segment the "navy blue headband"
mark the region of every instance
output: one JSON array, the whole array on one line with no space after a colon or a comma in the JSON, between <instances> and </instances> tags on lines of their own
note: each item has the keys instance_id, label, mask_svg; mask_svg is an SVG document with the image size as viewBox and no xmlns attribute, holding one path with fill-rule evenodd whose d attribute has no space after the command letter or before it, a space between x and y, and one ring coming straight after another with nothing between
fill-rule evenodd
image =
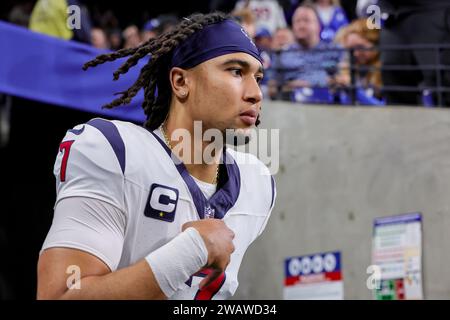
<instances>
[{"instance_id":1,"label":"navy blue headband","mask_svg":"<svg viewBox=\"0 0 450 320\"><path fill-rule=\"evenodd\" d=\"M240 25L232 20L227 19L221 22L209 25L191 35L174 50L171 63L171 67L178 67L186 69L194 67L203 62L222 55L239 52L243 52L255 57L262 65L262 60L258 50L253 42Z\"/></svg>"}]
</instances>

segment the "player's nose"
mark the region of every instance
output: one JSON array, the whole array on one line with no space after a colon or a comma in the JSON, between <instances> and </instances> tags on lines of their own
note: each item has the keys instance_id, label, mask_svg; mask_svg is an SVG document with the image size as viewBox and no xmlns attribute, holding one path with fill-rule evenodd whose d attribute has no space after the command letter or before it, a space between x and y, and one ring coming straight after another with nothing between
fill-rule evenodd
<instances>
[{"instance_id":1,"label":"player's nose","mask_svg":"<svg viewBox=\"0 0 450 320\"><path fill-rule=\"evenodd\" d=\"M244 93L244 99L246 102L250 102L252 104L256 104L262 101L263 97L263 95L259 85L256 80L256 79L252 78L247 81Z\"/></svg>"}]
</instances>

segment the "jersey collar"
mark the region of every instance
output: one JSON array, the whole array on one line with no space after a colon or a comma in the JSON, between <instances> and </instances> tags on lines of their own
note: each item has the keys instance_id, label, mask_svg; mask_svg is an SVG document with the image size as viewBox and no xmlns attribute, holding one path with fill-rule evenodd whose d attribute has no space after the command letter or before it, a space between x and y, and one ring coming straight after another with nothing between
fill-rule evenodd
<instances>
[{"instance_id":1,"label":"jersey collar","mask_svg":"<svg viewBox=\"0 0 450 320\"><path fill-rule=\"evenodd\" d=\"M226 148L223 149L222 162L225 166L226 170L226 176L224 180L225 181L213 195L208 201L203 193L189 173L184 164L179 160L175 156L167 145L155 132L148 130L163 147L171 159L188 188L194 202L198 214L201 219L208 218L215 218L222 219L225 215L235 204L239 196L241 183L240 178L240 173L239 168L235 160L226 150ZM179 161L174 161L175 158Z\"/></svg>"}]
</instances>

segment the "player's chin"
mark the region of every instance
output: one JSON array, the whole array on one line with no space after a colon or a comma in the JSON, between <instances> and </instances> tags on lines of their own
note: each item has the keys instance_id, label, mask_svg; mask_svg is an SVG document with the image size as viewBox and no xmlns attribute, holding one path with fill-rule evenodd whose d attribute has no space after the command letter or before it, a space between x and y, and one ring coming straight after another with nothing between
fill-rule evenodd
<instances>
[{"instance_id":1,"label":"player's chin","mask_svg":"<svg viewBox=\"0 0 450 320\"><path fill-rule=\"evenodd\" d=\"M236 134L244 135L247 136L251 136L253 131L257 128L253 125L251 126L249 126L237 128L235 130Z\"/></svg>"},{"instance_id":2,"label":"player's chin","mask_svg":"<svg viewBox=\"0 0 450 320\"><path fill-rule=\"evenodd\" d=\"M256 129L256 127L255 123L247 123L240 121L238 121L238 122L236 125L233 129L235 132L240 134L247 135L251 135L252 131Z\"/></svg>"}]
</instances>

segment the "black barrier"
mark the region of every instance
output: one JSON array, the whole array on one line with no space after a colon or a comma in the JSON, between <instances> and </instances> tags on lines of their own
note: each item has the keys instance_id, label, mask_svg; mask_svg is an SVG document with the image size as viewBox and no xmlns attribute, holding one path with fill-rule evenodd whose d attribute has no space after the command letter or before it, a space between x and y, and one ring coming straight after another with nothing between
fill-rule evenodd
<instances>
[{"instance_id":1,"label":"black barrier","mask_svg":"<svg viewBox=\"0 0 450 320\"><path fill-rule=\"evenodd\" d=\"M298 71L310 69L324 69L329 75L333 75L343 70L349 71L350 75L350 83L340 88L342 90L347 90L350 94L350 105L357 105L357 90L362 88L356 81L358 72L379 71L379 72L390 71L404 72L408 71L421 72L434 72L434 77L435 85L406 86L401 84L397 85L381 85L380 90L383 95L389 92L416 93L427 95L433 95L436 101L427 106L434 106L439 107L450 106L448 101L444 97L444 93L450 93L450 85L449 80L445 81L445 78L450 79L450 62L444 63L443 56L450 57L450 44L417 44L413 45L392 45L376 46L369 48L352 48L348 49L340 47L336 47L314 48L307 51L300 49L295 49L271 51L265 51L279 66L280 55L287 52L296 52L300 55L305 53L312 54L322 52L333 52L340 53L343 57L347 54L349 65L344 68L337 63L332 67L328 61L321 61L316 65L305 65L300 68L282 67L276 66L271 68L275 74L274 79L277 83L277 93L273 98L276 100L281 99L285 100L286 95L282 95L282 88L285 83L279 80L283 78L283 74L290 71ZM426 64L412 64L408 65L400 64L397 65L393 64L376 66L358 65L355 60L354 54L356 50L369 51L373 51L381 54L388 51L414 51L433 50L436 63ZM313 89L324 89L333 90L337 89L329 85L315 85ZM330 103L327 99L324 103ZM448 49L448 53L443 52Z\"/></svg>"}]
</instances>

